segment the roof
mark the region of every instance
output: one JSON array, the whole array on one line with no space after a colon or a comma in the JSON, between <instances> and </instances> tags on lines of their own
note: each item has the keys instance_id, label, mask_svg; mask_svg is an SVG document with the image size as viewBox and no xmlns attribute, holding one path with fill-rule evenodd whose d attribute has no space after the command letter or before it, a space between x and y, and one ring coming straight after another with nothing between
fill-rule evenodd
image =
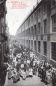
<instances>
[{"instance_id":1,"label":"roof","mask_svg":"<svg viewBox=\"0 0 56 86\"><path fill-rule=\"evenodd\" d=\"M40 7L43 2L45 3L47 1L52 1L50 0L41 0L33 10L27 17L23 22L18 29L22 26L29 17L39 8L39 5ZM18 33L18 30L17 31Z\"/></svg>"},{"instance_id":2,"label":"roof","mask_svg":"<svg viewBox=\"0 0 56 86\"><path fill-rule=\"evenodd\" d=\"M34 11L31 11L31 12L27 17L20 26L19 29L23 24L24 22L25 24L25 22L36 10L41 4L43 0L41 0L40 3L36 4L38 5L32 10Z\"/></svg>"}]
</instances>

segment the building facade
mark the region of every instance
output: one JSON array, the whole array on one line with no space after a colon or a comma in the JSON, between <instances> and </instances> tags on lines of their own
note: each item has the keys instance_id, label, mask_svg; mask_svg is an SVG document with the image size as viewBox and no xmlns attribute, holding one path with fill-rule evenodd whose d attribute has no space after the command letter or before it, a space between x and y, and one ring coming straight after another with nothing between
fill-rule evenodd
<instances>
[{"instance_id":1,"label":"building facade","mask_svg":"<svg viewBox=\"0 0 56 86\"><path fill-rule=\"evenodd\" d=\"M0 67L4 62L4 60L5 62L7 57L6 56L8 49L8 40L7 37L8 39L6 32L7 25L6 24L6 12L7 14L6 5L6 0L0 0Z\"/></svg>"},{"instance_id":2,"label":"building facade","mask_svg":"<svg viewBox=\"0 0 56 86\"><path fill-rule=\"evenodd\" d=\"M30 14L27 18L22 24L17 31L16 35L18 42L24 46L25 46L31 49L36 52L39 58L42 59L44 58L45 59L50 62L56 62L56 0L41 0L40 2L36 7Z\"/></svg>"}]
</instances>

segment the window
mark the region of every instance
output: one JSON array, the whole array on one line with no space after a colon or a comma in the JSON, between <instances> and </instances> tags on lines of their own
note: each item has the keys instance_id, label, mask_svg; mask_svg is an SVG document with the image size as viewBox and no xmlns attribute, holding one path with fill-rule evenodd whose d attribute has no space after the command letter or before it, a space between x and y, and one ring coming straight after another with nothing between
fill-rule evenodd
<instances>
[{"instance_id":1,"label":"window","mask_svg":"<svg viewBox=\"0 0 56 86\"><path fill-rule=\"evenodd\" d=\"M34 49L36 50L37 49L36 45L36 41L34 41Z\"/></svg>"},{"instance_id":2,"label":"window","mask_svg":"<svg viewBox=\"0 0 56 86\"><path fill-rule=\"evenodd\" d=\"M51 7L52 5L52 7L56 5L56 0L52 0Z\"/></svg>"},{"instance_id":3,"label":"window","mask_svg":"<svg viewBox=\"0 0 56 86\"><path fill-rule=\"evenodd\" d=\"M56 61L56 43L53 42L52 44L51 42L51 47L52 45L51 50L52 59Z\"/></svg>"},{"instance_id":4,"label":"window","mask_svg":"<svg viewBox=\"0 0 56 86\"><path fill-rule=\"evenodd\" d=\"M30 34L30 28L28 28L29 30L29 36Z\"/></svg>"},{"instance_id":5,"label":"window","mask_svg":"<svg viewBox=\"0 0 56 86\"><path fill-rule=\"evenodd\" d=\"M45 8L47 8L45 3L43 7L43 12L45 13L47 9Z\"/></svg>"},{"instance_id":6,"label":"window","mask_svg":"<svg viewBox=\"0 0 56 86\"><path fill-rule=\"evenodd\" d=\"M37 31L36 25L34 25L35 35Z\"/></svg>"},{"instance_id":7,"label":"window","mask_svg":"<svg viewBox=\"0 0 56 86\"><path fill-rule=\"evenodd\" d=\"M40 41L38 41L38 52L40 52Z\"/></svg>"},{"instance_id":8,"label":"window","mask_svg":"<svg viewBox=\"0 0 56 86\"><path fill-rule=\"evenodd\" d=\"M40 7L38 10L38 11L40 15Z\"/></svg>"},{"instance_id":9,"label":"window","mask_svg":"<svg viewBox=\"0 0 56 86\"><path fill-rule=\"evenodd\" d=\"M50 34L47 35L47 40L50 41Z\"/></svg>"},{"instance_id":10,"label":"window","mask_svg":"<svg viewBox=\"0 0 56 86\"><path fill-rule=\"evenodd\" d=\"M43 40L43 35L41 35L41 40Z\"/></svg>"},{"instance_id":11,"label":"window","mask_svg":"<svg viewBox=\"0 0 56 86\"><path fill-rule=\"evenodd\" d=\"M52 16L52 32L56 32L56 14Z\"/></svg>"},{"instance_id":12,"label":"window","mask_svg":"<svg viewBox=\"0 0 56 86\"><path fill-rule=\"evenodd\" d=\"M31 35L33 35L33 25L31 28Z\"/></svg>"},{"instance_id":13,"label":"window","mask_svg":"<svg viewBox=\"0 0 56 86\"><path fill-rule=\"evenodd\" d=\"M45 19L44 22L44 33L47 33L47 19Z\"/></svg>"},{"instance_id":14,"label":"window","mask_svg":"<svg viewBox=\"0 0 56 86\"><path fill-rule=\"evenodd\" d=\"M38 8L38 16L40 16L40 12L41 12L40 8Z\"/></svg>"},{"instance_id":15,"label":"window","mask_svg":"<svg viewBox=\"0 0 56 86\"><path fill-rule=\"evenodd\" d=\"M42 24L38 23L38 32L40 35L40 31L41 27L40 29L41 25Z\"/></svg>"},{"instance_id":16,"label":"window","mask_svg":"<svg viewBox=\"0 0 56 86\"><path fill-rule=\"evenodd\" d=\"M30 48L30 41L29 39L29 43L28 47Z\"/></svg>"},{"instance_id":17,"label":"window","mask_svg":"<svg viewBox=\"0 0 56 86\"><path fill-rule=\"evenodd\" d=\"M33 49L33 40L31 40L31 49Z\"/></svg>"},{"instance_id":18,"label":"window","mask_svg":"<svg viewBox=\"0 0 56 86\"><path fill-rule=\"evenodd\" d=\"M47 55L47 42L44 42L44 55Z\"/></svg>"}]
</instances>

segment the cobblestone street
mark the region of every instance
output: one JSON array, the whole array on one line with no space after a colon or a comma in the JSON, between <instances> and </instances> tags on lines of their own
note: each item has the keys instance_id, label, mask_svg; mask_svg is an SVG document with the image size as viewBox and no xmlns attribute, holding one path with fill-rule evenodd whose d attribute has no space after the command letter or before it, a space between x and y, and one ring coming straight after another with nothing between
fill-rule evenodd
<instances>
[{"instance_id":1,"label":"cobblestone street","mask_svg":"<svg viewBox=\"0 0 56 86\"><path fill-rule=\"evenodd\" d=\"M7 79L4 86L44 86L44 83L40 81L42 80L37 76L33 76L32 78L28 78L25 80L19 79L21 80L16 83L13 83L12 79L10 80Z\"/></svg>"}]
</instances>

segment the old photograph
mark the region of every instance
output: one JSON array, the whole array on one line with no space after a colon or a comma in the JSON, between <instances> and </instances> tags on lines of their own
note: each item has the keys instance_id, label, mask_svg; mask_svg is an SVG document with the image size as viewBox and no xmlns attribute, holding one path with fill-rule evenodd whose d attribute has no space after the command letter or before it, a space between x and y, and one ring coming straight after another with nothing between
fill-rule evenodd
<instances>
[{"instance_id":1,"label":"old photograph","mask_svg":"<svg viewBox=\"0 0 56 86\"><path fill-rule=\"evenodd\" d=\"M56 86L56 0L0 0L0 86Z\"/></svg>"}]
</instances>

